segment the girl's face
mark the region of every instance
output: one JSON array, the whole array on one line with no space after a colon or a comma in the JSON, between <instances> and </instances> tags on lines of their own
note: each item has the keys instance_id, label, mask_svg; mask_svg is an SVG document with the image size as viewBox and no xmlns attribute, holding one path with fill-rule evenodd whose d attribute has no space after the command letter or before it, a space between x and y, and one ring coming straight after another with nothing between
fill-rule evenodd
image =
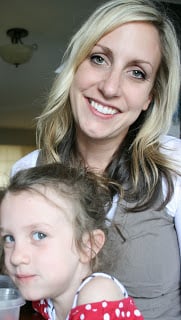
<instances>
[{"instance_id":1,"label":"girl's face","mask_svg":"<svg viewBox=\"0 0 181 320\"><path fill-rule=\"evenodd\" d=\"M80 279L84 278L89 271L89 263L85 264L81 262L80 255L75 245L74 238L72 215L75 210L75 205L69 200L62 196L57 199L57 195L53 191L46 189L46 197L36 192L24 191L17 194L8 193L3 200L0 213L1 235L4 240L5 260L5 264L8 272L26 300L38 300L44 298L48 298L57 299L61 296L72 296L71 292L75 290L79 285Z\"/></svg>"},{"instance_id":2,"label":"girl's face","mask_svg":"<svg viewBox=\"0 0 181 320\"><path fill-rule=\"evenodd\" d=\"M135 22L122 25L99 40L92 50L90 54L81 64L77 70L70 91L70 97L73 113L77 128L78 137L83 137L87 139L99 140L112 139L117 142L120 143L125 136L130 126L137 119L141 112L147 109L152 99L152 90L161 58L160 43L158 32L154 26L148 23Z\"/></svg>"}]
</instances>

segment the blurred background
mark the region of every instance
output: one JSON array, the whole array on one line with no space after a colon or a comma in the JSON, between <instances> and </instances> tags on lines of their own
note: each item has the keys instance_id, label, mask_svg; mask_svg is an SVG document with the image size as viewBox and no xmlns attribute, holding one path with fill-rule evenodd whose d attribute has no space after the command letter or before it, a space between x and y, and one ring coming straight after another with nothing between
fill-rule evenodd
<instances>
[{"instance_id":1,"label":"blurred background","mask_svg":"<svg viewBox=\"0 0 181 320\"><path fill-rule=\"evenodd\" d=\"M98 5L104 2L100 0L31 0L0 0L0 186L6 184L12 164L22 156L35 148L35 127L36 123L35 119L40 113L45 104L46 98L55 75L55 70L59 67L62 56L70 38ZM176 26L179 37L181 38L181 0L160 1L165 5ZM172 126L169 133L179 137L180 133L180 126L177 115L175 115ZM19 48L20 44L24 46L24 51L25 57L20 57ZM16 46L16 52L12 53L12 45Z\"/></svg>"}]
</instances>

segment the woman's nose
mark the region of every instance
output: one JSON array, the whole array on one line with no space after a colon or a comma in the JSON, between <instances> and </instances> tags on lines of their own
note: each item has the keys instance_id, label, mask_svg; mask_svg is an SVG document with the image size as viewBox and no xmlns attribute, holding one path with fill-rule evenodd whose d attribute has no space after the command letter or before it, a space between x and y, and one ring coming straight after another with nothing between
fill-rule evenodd
<instances>
[{"instance_id":1,"label":"woman's nose","mask_svg":"<svg viewBox=\"0 0 181 320\"><path fill-rule=\"evenodd\" d=\"M15 266L19 265L20 264L28 264L30 259L29 252L30 251L25 248L26 247L19 244L15 244L15 245L11 254L11 255L10 259L12 264Z\"/></svg>"},{"instance_id":2,"label":"woman's nose","mask_svg":"<svg viewBox=\"0 0 181 320\"><path fill-rule=\"evenodd\" d=\"M115 70L110 70L104 74L104 78L100 81L99 85L99 89L106 98L108 98L117 97L121 95L121 90L122 92L121 85L121 77L120 73L117 70L113 69Z\"/></svg>"}]
</instances>

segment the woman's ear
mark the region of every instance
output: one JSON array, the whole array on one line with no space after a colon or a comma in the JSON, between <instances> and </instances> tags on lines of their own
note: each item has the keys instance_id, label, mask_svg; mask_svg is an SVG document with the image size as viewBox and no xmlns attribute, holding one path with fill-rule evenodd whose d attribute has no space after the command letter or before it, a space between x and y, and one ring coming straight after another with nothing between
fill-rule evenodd
<instances>
[{"instance_id":1,"label":"woman's ear","mask_svg":"<svg viewBox=\"0 0 181 320\"><path fill-rule=\"evenodd\" d=\"M83 241L83 247L80 253L80 260L82 263L86 263L91 261L99 252L102 248L105 242L105 235L103 231L99 229L97 229L93 231L89 234L87 233L83 235L82 243Z\"/></svg>"},{"instance_id":2,"label":"woman's ear","mask_svg":"<svg viewBox=\"0 0 181 320\"><path fill-rule=\"evenodd\" d=\"M142 109L144 111L146 111L150 106L151 105L155 102L153 102L154 100L153 92L151 93L150 94Z\"/></svg>"}]
</instances>

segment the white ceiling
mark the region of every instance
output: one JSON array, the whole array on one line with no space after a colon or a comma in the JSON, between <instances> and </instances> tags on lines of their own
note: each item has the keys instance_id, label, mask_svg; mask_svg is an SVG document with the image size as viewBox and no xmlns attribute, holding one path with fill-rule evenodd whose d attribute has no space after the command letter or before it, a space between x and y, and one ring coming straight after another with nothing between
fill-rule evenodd
<instances>
[{"instance_id":1,"label":"white ceiling","mask_svg":"<svg viewBox=\"0 0 181 320\"><path fill-rule=\"evenodd\" d=\"M32 129L33 120L40 112L43 107L46 95L49 90L54 77L54 72L59 65L62 54L71 36L97 5L105 1L99 0L0 0L0 45L6 44L10 43L10 38L6 36L6 31L11 28L18 27L27 29L29 33L28 37L22 39L25 44L37 44L38 48L34 53L30 62L20 65L17 69L15 66L5 63L0 57L0 128L21 128ZM177 3L181 4L181 0L170 0L171 3Z\"/></svg>"}]
</instances>

